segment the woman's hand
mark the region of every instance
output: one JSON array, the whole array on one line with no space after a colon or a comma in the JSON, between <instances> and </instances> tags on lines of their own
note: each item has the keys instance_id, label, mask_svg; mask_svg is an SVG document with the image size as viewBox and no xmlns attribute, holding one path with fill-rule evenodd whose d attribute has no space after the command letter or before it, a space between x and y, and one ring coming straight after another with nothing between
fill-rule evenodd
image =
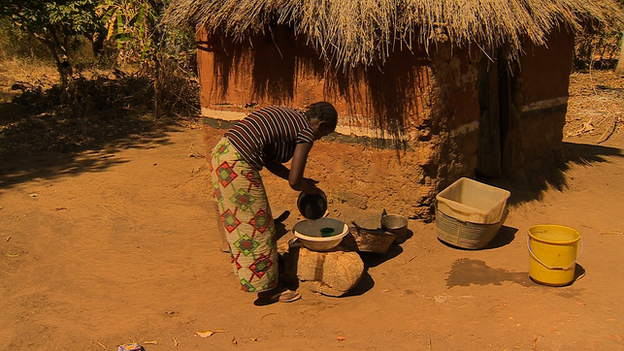
<instances>
[{"instance_id":1,"label":"woman's hand","mask_svg":"<svg viewBox=\"0 0 624 351\"><path fill-rule=\"evenodd\" d=\"M321 189L316 186L319 182L313 179L308 178L304 178L305 186L305 187L302 191L308 194L313 194L324 193Z\"/></svg>"}]
</instances>

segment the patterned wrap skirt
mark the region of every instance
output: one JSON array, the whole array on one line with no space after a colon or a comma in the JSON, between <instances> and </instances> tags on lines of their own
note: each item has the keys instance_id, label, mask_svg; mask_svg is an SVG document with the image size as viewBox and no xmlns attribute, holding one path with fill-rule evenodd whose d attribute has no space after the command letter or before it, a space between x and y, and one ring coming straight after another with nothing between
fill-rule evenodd
<instances>
[{"instance_id":1,"label":"patterned wrap skirt","mask_svg":"<svg viewBox=\"0 0 624 351\"><path fill-rule=\"evenodd\" d=\"M259 172L250 167L227 138L223 136L214 148L211 157L211 175L220 214L220 219L223 224L230 250L234 270L238 277L241 285L241 289L247 292L263 292L276 287L278 282L278 255L276 239L276 230L264 186Z\"/></svg>"}]
</instances>

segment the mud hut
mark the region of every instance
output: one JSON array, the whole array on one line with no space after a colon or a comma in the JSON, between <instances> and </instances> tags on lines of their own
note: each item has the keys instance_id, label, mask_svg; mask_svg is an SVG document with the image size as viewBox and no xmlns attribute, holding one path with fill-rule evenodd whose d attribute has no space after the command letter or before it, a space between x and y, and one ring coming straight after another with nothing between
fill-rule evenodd
<instances>
[{"instance_id":1,"label":"mud hut","mask_svg":"<svg viewBox=\"0 0 624 351\"><path fill-rule=\"evenodd\" d=\"M227 122L242 118L253 109L273 104L301 107L320 99L334 103L340 114L338 133L334 138L341 146L314 148L309 175L323 180L329 197L367 208L382 204L411 218L431 219L435 194L461 176L499 176L533 169L554 161L561 153L575 33L588 21L614 24L621 15L621 7L613 0L553 0L415 1L343 0L339 1L245 0L176 0L168 9L164 21L170 24L191 23L196 26L202 113L205 117L208 148L221 133L212 129L227 126ZM344 177L352 180L348 189L340 188L331 177Z\"/></svg>"}]
</instances>

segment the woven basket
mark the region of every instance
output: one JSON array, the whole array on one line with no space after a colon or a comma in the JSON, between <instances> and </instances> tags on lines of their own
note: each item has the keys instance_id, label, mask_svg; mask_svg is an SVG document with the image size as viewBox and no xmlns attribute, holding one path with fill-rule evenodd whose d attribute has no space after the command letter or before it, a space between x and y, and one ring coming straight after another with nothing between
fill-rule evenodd
<instances>
[{"instance_id":1,"label":"woven basket","mask_svg":"<svg viewBox=\"0 0 624 351\"><path fill-rule=\"evenodd\" d=\"M480 249L488 245L492 239L496 236L505 221L508 212L505 208L502 218L499 222L491 224L483 224L461 221L442 212L436 205L435 217L437 237L442 241L453 246L466 249Z\"/></svg>"},{"instance_id":2,"label":"woven basket","mask_svg":"<svg viewBox=\"0 0 624 351\"><path fill-rule=\"evenodd\" d=\"M353 222L355 228L351 228L351 233L356 243L358 251L365 252L381 253L383 254L387 252L389 248L395 240L396 236L389 232L379 229L374 230L362 228Z\"/></svg>"}]
</instances>

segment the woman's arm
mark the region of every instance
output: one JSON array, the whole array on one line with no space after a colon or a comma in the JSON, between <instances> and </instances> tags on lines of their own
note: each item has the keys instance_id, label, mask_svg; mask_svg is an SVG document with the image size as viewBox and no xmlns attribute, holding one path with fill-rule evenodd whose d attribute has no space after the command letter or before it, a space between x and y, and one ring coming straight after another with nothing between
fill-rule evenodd
<instances>
[{"instance_id":1,"label":"woman's arm","mask_svg":"<svg viewBox=\"0 0 624 351\"><path fill-rule=\"evenodd\" d=\"M289 169L282 164L278 162L270 160L265 160L265 162L264 166L272 173L285 180L289 180L289 173L290 173Z\"/></svg>"},{"instance_id":2,"label":"woman's arm","mask_svg":"<svg viewBox=\"0 0 624 351\"><path fill-rule=\"evenodd\" d=\"M302 191L308 193L319 193L323 192L315 185L316 182L310 179L303 178L308 155L313 145L312 143L301 143L296 146L288 178L291 188L298 191Z\"/></svg>"}]
</instances>

